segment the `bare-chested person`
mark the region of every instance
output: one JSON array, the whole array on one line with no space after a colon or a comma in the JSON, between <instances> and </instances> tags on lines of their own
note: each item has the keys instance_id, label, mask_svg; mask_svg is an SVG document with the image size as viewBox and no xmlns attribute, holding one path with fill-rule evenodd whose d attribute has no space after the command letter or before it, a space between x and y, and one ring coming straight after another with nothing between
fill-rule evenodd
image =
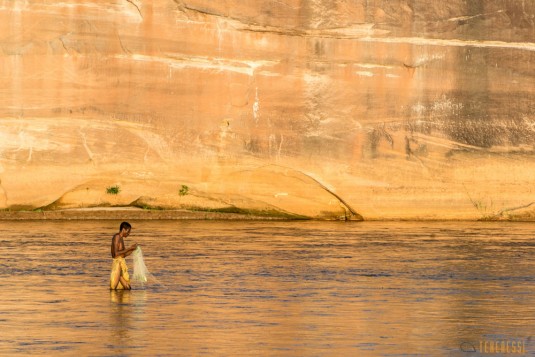
<instances>
[{"instance_id":1,"label":"bare-chested person","mask_svg":"<svg viewBox=\"0 0 535 357\"><path fill-rule=\"evenodd\" d=\"M131 289L129 276L128 272L128 268L126 264L125 257L129 255L137 248L138 244L136 243L131 246L127 249L125 249L124 238L129 236L131 229L131 225L127 222L122 222L120 226L120 231L113 236L111 244L111 253L113 260L110 278L110 289Z\"/></svg>"}]
</instances>

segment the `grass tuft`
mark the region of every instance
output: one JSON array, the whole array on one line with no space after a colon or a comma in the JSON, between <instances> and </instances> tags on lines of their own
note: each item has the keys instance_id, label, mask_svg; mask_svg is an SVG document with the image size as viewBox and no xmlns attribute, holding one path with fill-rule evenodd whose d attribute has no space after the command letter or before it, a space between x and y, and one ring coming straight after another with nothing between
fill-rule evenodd
<instances>
[{"instance_id":1,"label":"grass tuft","mask_svg":"<svg viewBox=\"0 0 535 357\"><path fill-rule=\"evenodd\" d=\"M182 196L183 196L187 195L189 191L189 187L185 185L182 185L179 191L179 195Z\"/></svg>"},{"instance_id":2,"label":"grass tuft","mask_svg":"<svg viewBox=\"0 0 535 357\"><path fill-rule=\"evenodd\" d=\"M113 186L111 186L106 188L106 192L107 194L116 195L121 191L119 186L117 185Z\"/></svg>"}]
</instances>

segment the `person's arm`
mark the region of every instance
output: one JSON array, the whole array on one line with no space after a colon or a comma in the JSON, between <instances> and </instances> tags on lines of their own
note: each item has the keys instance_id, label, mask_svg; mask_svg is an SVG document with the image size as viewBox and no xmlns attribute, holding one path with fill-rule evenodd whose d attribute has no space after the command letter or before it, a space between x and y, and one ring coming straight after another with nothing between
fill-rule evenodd
<instances>
[{"instance_id":1,"label":"person's arm","mask_svg":"<svg viewBox=\"0 0 535 357\"><path fill-rule=\"evenodd\" d=\"M137 248L138 244L136 243L134 244L128 248L121 250L116 250L116 256L121 256L125 257L129 255Z\"/></svg>"},{"instance_id":2,"label":"person's arm","mask_svg":"<svg viewBox=\"0 0 535 357\"><path fill-rule=\"evenodd\" d=\"M120 256L121 256L125 257L129 255L137 248L138 244L136 243L129 247L130 248L121 249L119 248L124 247L124 242L122 245L120 244L121 240L120 236L118 235L114 238L115 250L115 257Z\"/></svg>"},{"instance_id":3,"label":"person's arm","mask_svg":"<svg viewBox=\"0 0 535 357\"><path fill-rule=\"evenodd\" d=\"M139 244L135 243L133 245L128 248L124 250L123 249L124 255L125 257L129 255L134 251L135 251L138 245Z\"/></svg>"}]
</instances>

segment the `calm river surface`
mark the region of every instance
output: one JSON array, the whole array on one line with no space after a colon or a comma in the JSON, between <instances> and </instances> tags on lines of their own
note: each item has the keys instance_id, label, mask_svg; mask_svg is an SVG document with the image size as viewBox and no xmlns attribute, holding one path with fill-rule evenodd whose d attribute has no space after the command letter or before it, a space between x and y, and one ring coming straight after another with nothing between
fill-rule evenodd
<instances>
[{"instance_id":1,"label":"calm river surface","mask_svg":"<svg viewBox=\"0 0 535 357\"><path fill-rule=\"evenodd\" d=\"M161 284L135 285L133 291L109 292L110 242L120 222L110 221L46 221L14 222L0 221L0 355L163 356L221 355L278 356L472 356L480 354L481 341L523 341L526 355L535 354L535 233L535 223L403 223L168 221L132 221L133 229L126 245L137 242L142 245L146 266ZM127 260L132 275L132 262L129 256Z\"/></svg>"}]
</instances>

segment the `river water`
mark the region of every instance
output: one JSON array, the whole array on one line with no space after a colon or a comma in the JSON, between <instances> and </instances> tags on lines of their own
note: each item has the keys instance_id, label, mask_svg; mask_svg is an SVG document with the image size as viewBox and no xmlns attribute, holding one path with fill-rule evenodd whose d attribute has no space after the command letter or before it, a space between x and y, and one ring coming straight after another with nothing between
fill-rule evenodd
<instances>
[{"instance_id":1,"label":"river water","mask_svg":"<svg viewBox=\"0 0 535 357\"><path fill-rule=\"evenodd\" d=\"M0 221L0 355L167 356L219 355L278 356L443 356L473 356L484 352L481 348L497 341L522 341L526 356L535 353L535 242L535 224L521 223L281 222L173 221L135 221L127 245L137 241L142 246L147 267L157 280L144 286L134 285L133 291L109 292L110 243L120 221L37 221L15 222ZM127 260L132 275L131 256Z\"/></svg>"}]
</instances>

